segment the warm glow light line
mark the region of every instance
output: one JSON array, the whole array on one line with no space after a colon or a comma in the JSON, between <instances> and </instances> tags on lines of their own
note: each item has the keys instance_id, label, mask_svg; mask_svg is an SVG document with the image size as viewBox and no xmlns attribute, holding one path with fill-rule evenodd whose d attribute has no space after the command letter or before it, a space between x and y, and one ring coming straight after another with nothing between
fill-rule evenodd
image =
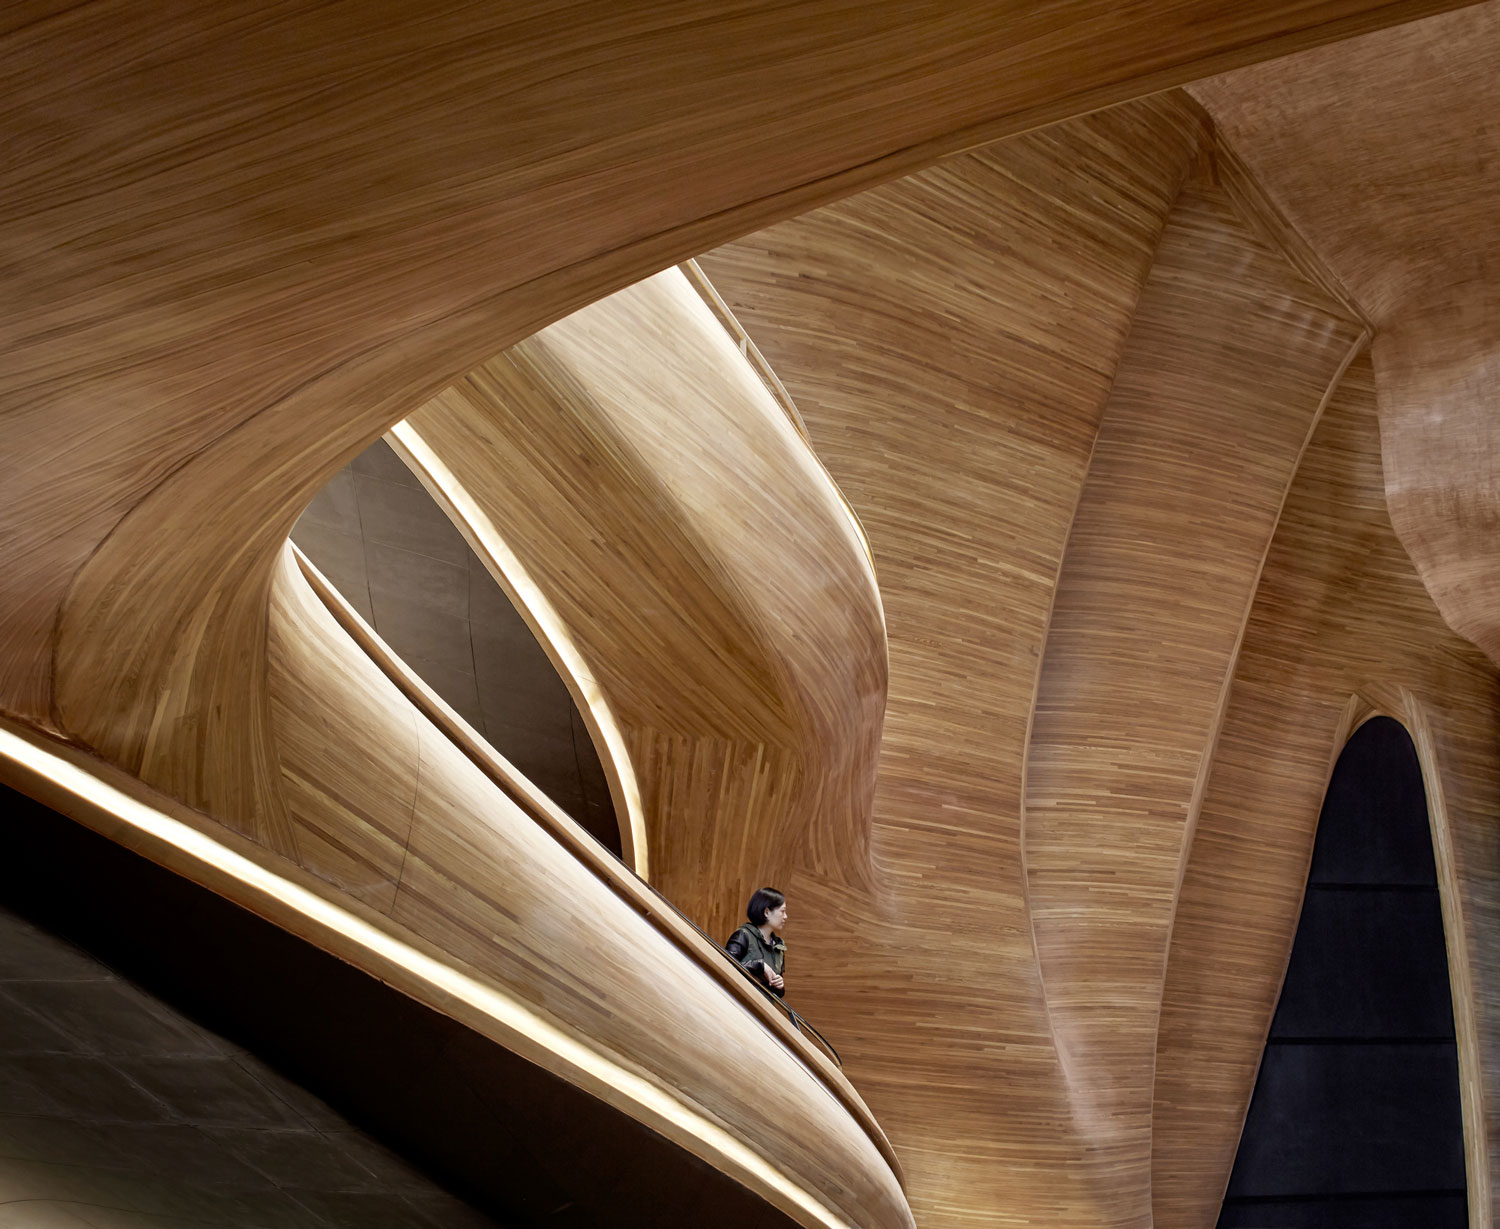
<instances>
[{"instance_id":1,"label":"warm glow light line","mask_svg":"<svg viewBox=\"0 0 1500 1229\"><path fill-rule=\"evenodd\" d=\"M630 857L637 875L649 881L648 845L638 784L621 729L560 617L475 500L414 428L403 420L389 433L445 500L450 504L467 536L472 535L501 572L504 583L538 631L539 636L560 658L563 672L573 680L606 745L609 760L619 782L631 836Z\"/></svg>"},{"instance_id":2,"label":"warm glow light line","mask_svg":"<svg viewBox=\"0 0 1500 1229\"><path fill-rule=\"evenodd\" d=\"M351 912L221 844L209 836L96 777L52 751L0 727L0 754L135 828L247 886L358 945L499 1023L503 1028L554 1054L563 1064L607 1086L702 1144L707 1153L728 1163L727 1169L775 1192L819 1225L835 1229L856 1228L734 1136L676 1098L565 1032L517 1000L389 934Z\"/></svg>"}]
</instances>

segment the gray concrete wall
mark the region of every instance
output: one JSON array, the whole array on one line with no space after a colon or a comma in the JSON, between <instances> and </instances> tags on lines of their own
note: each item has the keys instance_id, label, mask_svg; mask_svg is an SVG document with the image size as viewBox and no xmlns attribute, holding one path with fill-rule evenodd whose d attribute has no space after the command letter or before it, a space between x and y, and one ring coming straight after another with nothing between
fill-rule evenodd
<instances>
[{"instance_id":1,"label":"gray concrete wall","mask_svg":"<svg viewBox=\"0 0 1500 1229\"><path fill-rule=\"evenodd\" d=\"M438 505L385 442L379 440L343 470L317 496L294 528L292 539L397 654L499 751L570 815L618 855L622 844L608 785L593 742L567 688L528 626Z\"/></svg>"}]
</instances>

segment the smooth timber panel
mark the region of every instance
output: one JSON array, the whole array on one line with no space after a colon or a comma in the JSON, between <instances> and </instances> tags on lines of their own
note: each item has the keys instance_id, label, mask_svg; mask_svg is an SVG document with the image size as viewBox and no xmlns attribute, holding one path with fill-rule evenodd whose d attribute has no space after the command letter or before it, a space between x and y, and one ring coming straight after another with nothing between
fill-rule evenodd
<instances>
[{"instance_id":1,"label":"smooth timber panel","mask_svg":"<svg viewBox=\"0 0 1500 1229\"><path fill-rule=\"evenodd\" d=\"M739 349L680 273L672 269L577 313L480 368L412 416L407 425L445 464L484 518L466 529L483 545L489 525L554 611L618 726L641 794L652 883L720 938L728 938L750 893L765 880L778 851L817 841L838 852L846 879L868 881L867 825L886 680L885 637L878 594L861 541L829 479Z\"/></svg>"},{"instance_id":2,"label":"smooth timber panel","mask_svg":"<svg viewBox=\"0 0 1500 1229\"><path fill-rule=\"evenodd\" d=\"M1497 1076L1496 987L1491 956L1500 866L1500 681L1483 655L1446 628L1392 528L1385 501L1371 362L1357 359L1332 397L1289 494L1249 620L1183 880L1165 985L1157 1056L1153 1142L1153 1206L1159 1229L1200 1229L1217 1216L1297 922L1316 823L1331 767L1353 723L1374 710L1394 716L1412 730L1426 777L1449 951L1468 1149L1469 1205L1481 1224L1491 1224Z\"/></svg>"},{"instance_id":3,"label":"smooth timber panel","mask_svg":"<svg viewBox=\"0 0 1500 1229\"><path fill-rule=\"evenodd\" d=\"M1392 522L1448 625L1500 663L1500 428L1494 393L1500 382L1500 309L1493 284L1456 291L1456 303L1402 320L1398 327L1378 338L1373 351L1378 387L1386 491Z\"/></svg>"},{"instance_id":4,"label":"smooth timber panel","mask_svg":"<svg viewBox=\"0 0 1500 1229\"><path fill-rule=\"evenodd\" d=\"M878 883L867 898L839 889L818 861L777 873L792 896L798 1003L834 1037L855 1079L903 1157L913 1207L923 1227L1028 1221L1058 1226L1107 1224L1112 1198L1087 1184L1067 1086L1053 1047L1031 939L1020 856L1022 771L1028 721L1057 568L1117 363L1172 204L1196 160L1203 130L1194 109L1170 97L1117 109L1000 144L765 231L701 257L700 263L791 392L819 452L865 523L877 561L890 637L891 681L872 832Z\"/></svg>"},{"instance_id":5,"label":"smooth timber panel","mask_svg":"<svg viewBox=\"0 0 1500 1229\"><path fill-rule=\"evenodd\" d=\"M1158 1008L1179 877L1244 621L1284 495L1326 396L1363 338L1363 328L1266 244L1206 175L1194 179L1178 198L1141 296L1103 417L1057 582L1027 751L1022 858L1039 965L1054 1036L1101 1188L1114 1191L1111 1224L1149 1226L1151 1102Z\"/></svg>"}]
</instances>

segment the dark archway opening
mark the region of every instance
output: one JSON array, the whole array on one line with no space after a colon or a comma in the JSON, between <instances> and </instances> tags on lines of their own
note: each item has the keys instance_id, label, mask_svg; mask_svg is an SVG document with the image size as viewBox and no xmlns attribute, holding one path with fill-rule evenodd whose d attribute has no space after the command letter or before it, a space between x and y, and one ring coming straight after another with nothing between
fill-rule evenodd
<instances>
[{"instance_id":1,"label":"dark archway opening","mask_svg":"<svg viewBox=\"0 0 1500 1229\"><path fill-rule=\"evenodd\" d=\"M1404 727L1390 718L1375 718L1360 727L1339 756L1321 812L1304 902L1292 953L1218 1224L1224 1229L1459 1229L1467 1225L1464 1149L1455 1037L1444 932L1423 780L1415 748Z\"/></svg>"}]
</instances>

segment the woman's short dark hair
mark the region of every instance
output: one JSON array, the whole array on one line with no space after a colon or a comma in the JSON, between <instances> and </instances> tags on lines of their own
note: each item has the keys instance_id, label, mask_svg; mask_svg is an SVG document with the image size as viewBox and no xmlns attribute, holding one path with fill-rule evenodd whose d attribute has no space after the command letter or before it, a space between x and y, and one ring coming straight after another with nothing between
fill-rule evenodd
<instances>
[{"instance_id":1,"label":"woman's short dark hair","mask_svg":"<svg viewBox=\"0 0 1500 1229\"><path fill-rule=\"evenodd\" d=\"M765 887L757 890L752 897L747 908L747 916L750 922L757 926L765 924L767 914L785 904L785 895L773 887Z\"/></svg>"}]
</instances>

